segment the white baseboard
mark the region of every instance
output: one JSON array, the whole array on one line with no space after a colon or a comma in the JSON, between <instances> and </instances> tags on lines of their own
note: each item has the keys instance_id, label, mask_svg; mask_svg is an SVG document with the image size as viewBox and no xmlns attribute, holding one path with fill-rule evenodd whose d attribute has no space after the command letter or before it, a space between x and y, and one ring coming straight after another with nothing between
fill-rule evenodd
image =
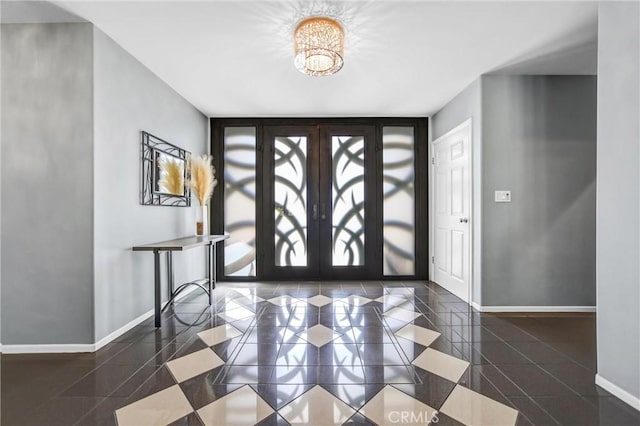
<instances>
[{"instance_id":1,"label":"white baseboard","mask_svg":"<svg viewBox=\"0 0 640 426\"><path fill-rule=\"evenodd\" d=\"M56 344L12 345L0 345L1 352L7 354L53 353L78 353L95 352L120 336L154 315L155 310L151 309L93 344ZM185 297L198 288L193 287L179 294L175 301L177 301Z\"/></svg>"},{"instance_id":2,"label":"white baseboard","mask_svg":"<svg viewBox=\"0 0 640 426\"><path fill-rule=\"evenodd\" d=\"M601 387L615 396L635 409L640 411L640 398L631 394L628 392L609 381L598 374L596 374L595 379L595 384Z\"/></svg>"},{"instance_id":3,"label":"white baseboard","mask_svg":"<svg viewBox=\"0 0 640 426\"><path fill-rule=\"evenodd\" d=\"M471 302L471 306L475 309L481 312L494 313L525 313L529 312L534 313L596 313L596 306L482 306L475 302Z\"/></svg>"},{"instance_id":4,"label":"white baseboard","mask_svg":"<svg viewBox=\"0 0 640 426\"><path fill-rule=\"evenodd\" d=\"M3 354L23 354L46 353L76 353L93 352L95 344L32 344L16 345L10 344L12 345L4 345L3 350Z\"/></svg>"}]
</instances>

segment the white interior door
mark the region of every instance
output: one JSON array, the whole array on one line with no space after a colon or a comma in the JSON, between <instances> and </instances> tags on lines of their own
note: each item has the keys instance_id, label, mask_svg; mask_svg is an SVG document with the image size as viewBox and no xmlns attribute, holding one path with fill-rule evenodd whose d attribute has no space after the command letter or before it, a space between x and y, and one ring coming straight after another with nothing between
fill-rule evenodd
<instances>
[{"instance_id":1,"label":"white interior door","mask_svg":"<svg viewBox=\"0 0 640 426\"><path fill-rule=\"evenodd\" d=\"M468 123L455 129L437 140L433 144L433 178L435 193L434 200L434 239L433 280L446 289L467 302L470 298L470 230L471 206L470 125Z\"/></svg>"}]
</instances>

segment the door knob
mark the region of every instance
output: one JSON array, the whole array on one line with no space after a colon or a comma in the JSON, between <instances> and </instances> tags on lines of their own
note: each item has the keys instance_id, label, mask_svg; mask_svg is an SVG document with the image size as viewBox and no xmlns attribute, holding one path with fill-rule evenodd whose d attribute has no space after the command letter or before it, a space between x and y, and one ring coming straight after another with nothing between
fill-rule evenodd
<instances>
[{"instance_id":1,"label":"door knob","mask_svg":"<svg viewBox=\"0 0 640 426\"><path fill-rule=\"evenodd\" d=\"M469 221L469 219L467 218L460 218L459 221L461 223L468 223Z\"/></svg>"}]
</instances>

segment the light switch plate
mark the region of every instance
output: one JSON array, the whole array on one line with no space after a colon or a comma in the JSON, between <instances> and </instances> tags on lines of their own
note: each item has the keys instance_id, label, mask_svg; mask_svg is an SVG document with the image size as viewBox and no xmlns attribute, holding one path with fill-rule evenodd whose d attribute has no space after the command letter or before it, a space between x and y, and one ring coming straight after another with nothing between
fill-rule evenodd
<instances>
[{"instance_id":1,"label":"light switch plate","mask_svg":"<svg viewBox=\"0 0 640 426\"><path fill-rule=\"evenodd\" d=\"M507 190L503 190L499 191L495 191L495 202L500 203L507 203L511 202L511 191Z\"/></svg>"}]
</instances>

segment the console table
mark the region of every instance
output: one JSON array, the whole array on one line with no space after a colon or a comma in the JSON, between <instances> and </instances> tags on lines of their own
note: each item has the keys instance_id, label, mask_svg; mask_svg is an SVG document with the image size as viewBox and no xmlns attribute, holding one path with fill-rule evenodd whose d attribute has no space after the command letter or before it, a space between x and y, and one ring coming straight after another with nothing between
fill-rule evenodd
<instances>
[{"instance_id":1,"label":"console table","mask_svg":"<svg viewBox=\"0 0 640 426\"><path fill-rule=\"evenodd\" d=\"M228 234L222 235L194 236L137 246L132 247L132 251L149 251L154 253L154 280L155 302L154 306L155 314L155 327L161 327L161 314L164 309L173 303L178 294L188 287L194 285L199 287L207 293L209 297L209 305L212 304L216 278L216 268L215 264L216 254L216 244L229 238ZM200 283L196 281L183 284L174 290L174 281L172 261L172 255L174 251L184 251L193 248L207 246L207 288L203 287ZM166 253L167 278L170 298L164 308L161 307L161 286L160 253Z\"/></svg>"}]
</instances>

